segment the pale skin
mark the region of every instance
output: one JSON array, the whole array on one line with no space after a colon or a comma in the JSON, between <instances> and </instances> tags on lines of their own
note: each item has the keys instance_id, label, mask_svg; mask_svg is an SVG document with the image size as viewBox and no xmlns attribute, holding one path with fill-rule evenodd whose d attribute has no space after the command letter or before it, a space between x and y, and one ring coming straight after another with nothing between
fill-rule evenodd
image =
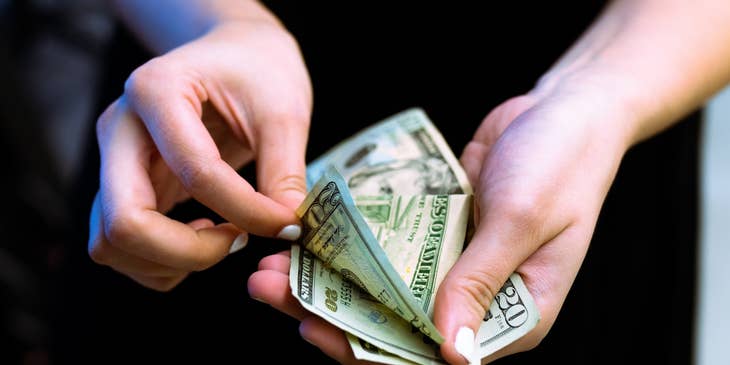
<instances>
[{"instance_id":1,"label":"pale skin","mask_svg":"<svg viewBox=\"0 0 730 365\"><path fill-rule=\"evenodd\" d=\"M137 68L125 84L124 94L103 113L96 124L101 156L100 187L93 204L90 220L89 253L94 261L111 267L147 287L162 291L172 289L191 272L202 270L215 264L246 242L248 234L295 239L299 222L294 211L305 195L304 158L312 100L310 81L296 42L273 15L256 1L206 0L181 2L170 0L149 2L124 0L115 3L122 17L149 47L162 55ZM194 197L230 222L216 225L210 219L202 218L187 222L176 221L165 215L176 203ZM235 171L255 159L257 163L258 192ZM158 20L163 12L168 22Z\"/></svg>"},{"instance_id":2,"label":"pale skin","mask_svg":"<svg viewBox=\"0 0 730 365\"><path fill-rule=\"evenodd\" d=\"M169 291L190 272L207 268L225 257L239 232L275 237L284 227L298 223L293 210L304 197L304 154L312 97L308 76L294 40L268 11L253 1L190 1L174 20L195 26L171 25L161 30L153 27L155 13L147 8L149 3L174 10L173 1L136 1L118 1L123 16L150 46L165 54L138 69L131 77L124 94L99 120L98 131L102 159L101 186L92 210L89 247L92 258L119 271L146 286ZM477 230L469 245L448 275L437 294L434 322L446 339L440 348L445 359L454 365L467 362L454 346L455 334L463 327L475 332L490 302L511 272L519 271L538 305L543 320L531 333L490 357L488 361L533 348L549 333L584 258L603 201L625 152L635 144L660 132L693 110L730 81L730 4L725 0L615 0L583 36L526 94L509 99L487 115L460 157L474 187ZM289 258L285 252L263 258L248 283L250 295L301 321L301 336L341 363L357 363L342 332L303 309L291 295L288 276ZM177 202L192 196L218 212L230 223L215 226L208 219L179 223L163 215ZM233 170L256 158L259 192Z\"/></svg>"},{"instance_id":3,"label":"pale skin","mask_svg":"<svg viewBox=\"0 0 730 365\"><path fill-rule=\"evenodd\" d=\"M555 321L586 253L600 209L623 156L628 148L668 127L696 108L730 80L730 3L724 0L686 1L647 0L614 1L583 36L541 79L532 91L508 100L488 114L462 153L460 160L475 188L477 229L469 245L442 284L436 298L434 322L447 340L441 345L442 356L451 364L464 364L467 360L455 349L454 340L461 327L476 331L492 298L513 271L520 273L538 305L542 318L537 327L524 337L489 357L488 362L515 353L533 349L545 337ZM289 293L288 282L289 257L285 252L264 258L249 280L249 294L302 321L299 331L304 338L341 363L357 363L341 331L303 310Z\"/></svg>"}]
</instances>

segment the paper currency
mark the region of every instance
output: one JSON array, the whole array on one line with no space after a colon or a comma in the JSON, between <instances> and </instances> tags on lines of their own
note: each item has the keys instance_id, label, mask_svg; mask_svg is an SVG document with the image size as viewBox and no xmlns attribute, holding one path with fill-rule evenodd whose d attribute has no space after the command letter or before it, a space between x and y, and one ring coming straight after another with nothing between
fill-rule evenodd
<instances>
[{"instance_id":1,"label":"paper currency","mask_svg":"<svg viewBox=\"0 0 730 365\"><path fill-rule=\"evenodd\" d=\"M500 291L491 305L476 335L474 359L470 359L470 364L484 363L485 358L528 333L539 322L539 314L531 297L519 275L513 273ZM347 338L357 359L396 365L413 363L426 364L434 364L439 362L427 360L421 361L409 361L402 357L396 355L351 334L347 332Z\"/></svg>"},{"instance_id":2,"label":"paper currency","mask_svg":"<svg viewBox=\"0 0 730 365\"><path fill-rule=\"evenodd\" d=\"M451 195L404 195L355 198L356 207L362 215L391 263L429 318L433 318L433 305L436 291L448 270L456 261L462 252L468 218L471 207L471 195L453 194Z\"/></svg>"},{"instance_id":3,"label":"paper currency","mask_svg":"<svg viewBox=\"0 0 730 365\"><path fill-rule=\"evenodd\" d=\"M322 175L328 167L333 166L344 177L353 196L448 194L473 194L468 178L443 137L421 109L413 108L390 117L340 143L312 162L307 167L307 183L310 188Z\"/></svg>"},{"instance_id":4,"label":"paper currency","mask_svg":"<svg viewBox=\"0 0 730 365\"><path fill-rule=\"evenodd\" d=\"M416 297L412 296L409 289L393 266L361 215L350 195L346 184L335 168L329 168L311 190L297 212L303 223L303 229L300 244L321 259L325 265L336 270L344 277L356 284L406 321L438 343L443 342L443 338L433 324Z\"/></svg>"},{"instance_id":5,"label":"paper currency","mask_svg":"<svg viewBox=\"0 0 730 365\"><path fill-rule=\"evenodd\" d=\"M442 136L421 109L410 109L378 123L334 147L307 167L308 196L298 211L304 226L302 240L293 246L290 276L292 291L304 307L345 331L355 356L360 359L392 364L443 364L436 344L443 340L431 322L435 294L444 276L461 254L468 226L472 189L463 170ZM474 363L521 337L536 325L539 315L530 295L518 275L513 274L493 302L476 336Z\"/></svg>"},{"instance_id":6,"label":"paper currency","mask_svg":"<svg viewBox=\"0 0 730 365\"><path fill-rule=\"evenodd\" d=\"M471 362L476 362L486 357L523 336L536 326L540 318L539 312L529 292L518 274L512 274L491 303L488 311L476 335L475 352L475 358Z\"/></svg>"},{"instance_id":7,"label":"paper currency","mask_svg":"<svg viewBox=\"0 0 730 365\"><path fill-rule=\"evenodd\" d=\"M424 341L424 337L406 321L352 282L343 278L338 271L328 267L312 253L294 244L291 253L292 264L290 271L290 282L294 295L306 309L326 320L337 327L367 342L373 348L378 348L402 358L418 363L436 363L441 361L437 346L429 341Z\"/></svg>"}]
</instances>

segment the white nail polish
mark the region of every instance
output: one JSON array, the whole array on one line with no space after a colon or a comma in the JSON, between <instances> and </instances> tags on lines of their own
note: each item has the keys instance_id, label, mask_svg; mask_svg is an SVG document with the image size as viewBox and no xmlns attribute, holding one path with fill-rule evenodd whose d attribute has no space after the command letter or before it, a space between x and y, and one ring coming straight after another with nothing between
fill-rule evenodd
<instances>
[{"instance_id":1,"label":"white nail polish","mask_svg":"<svg viewBox=\"0 0 730 365\"><path fill-rule=\"evenodd\" d=\"M301 227L298 225L289 225L285 227L278 233L277 238L292 241L298 239L301 234Z\"/></svg>"},{"instance_id":2,"label":"white nail polish","mask_svg":"<svg viewBox=\"0 0 730 365\"><path fill-rule=\"evenodd\" d=\"M236 252L242 249L247 246L248 240L248 234L246 233L240 233L235 239L229 249L229 254L235 253Z\"/></svg>"},{"instance_id":3,"label":"white nail polish","mask_svg":"<svg viewBox=\"0 0 730 365\"><path fill-rule=\"evenodd\" d=\"M458 331L455 338L454 345L457 352L463 356L466 360L471 362L472 357L474 349L474 343L475 337L474 333L470 328L466 327L461 327Z\"/></svg>"}]
</instances>

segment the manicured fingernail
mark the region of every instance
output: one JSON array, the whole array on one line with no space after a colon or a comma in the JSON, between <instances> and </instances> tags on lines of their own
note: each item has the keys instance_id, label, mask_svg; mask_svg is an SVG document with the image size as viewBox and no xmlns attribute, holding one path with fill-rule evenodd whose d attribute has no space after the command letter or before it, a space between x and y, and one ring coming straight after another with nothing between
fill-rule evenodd
<instances>
[{"instance_id":1,"label":"manicured fingernail","mask_svg":"<svg viewBox=\"0 0 730 365\"><path fill-rule=\"evenodd\" d=\"M285 227L278 233L277 238L292 241L298 239L301 234L301 228L299 225L295 225L293 224L294 225L289 225Z\"/></svg>"},{"instance_id":2,"label":"manicured fingernail","mask_svg":"<svg viewBox=\"0 0 730 365\"><path fill-rule=\"evenodd\" d=\"M474 349L474 343L475 337L474 333L470 328L466 327L461 327L458 331L455 338L454 344L456 351L464 357L467 361L471 361L472 356Z\"/></svg>"},{"instance_id":3,"label":"manicured fingernail","mask_svg":"<svg viewBox=\"0 0 730 365\"><path fill-rule=\"evenodd\" d=\"M240 233L235 239L229 249L229 254L235 253L236 252L242 249L247 245L248 241L248 234L246 233Z\"/></svg>"}]
</instances>

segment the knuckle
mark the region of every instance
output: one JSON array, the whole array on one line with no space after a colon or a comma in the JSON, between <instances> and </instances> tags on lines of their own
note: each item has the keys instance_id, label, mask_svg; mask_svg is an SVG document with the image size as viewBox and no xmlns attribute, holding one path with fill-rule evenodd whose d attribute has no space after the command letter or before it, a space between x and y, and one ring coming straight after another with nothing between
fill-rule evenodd
<instances>
[{"instance_id":1,"label":"knuckle","mask_svg":"<svg viewBox=\"0 0 730 365\"><path fill-rule=\"evenodd\" d=\"M169 82L170 66L169 62L165 62L162 58L157 57L150 60L133 71L124 83L124 94L132 100L139 100L144 97L155 87L159 85L164 85L167 79Z\"/></svg>"},{"instance_id":2,"label":"knuckle","mask_svg":"<svg viewBox=\"0 0 730 365\"><path fill-rule=\"evenodd\" d=\"M209 246L207 247L203 245L197 245L195 251L189 251L184 265L186 269L194 272L198 272L206 270L210 268L225 258L227 251L214 248Z\"/></svg>"},{"instance_id":3,"label":"knuckle","mask_svg":"<svg viewBox=\"0 0 730 365\"><path fill-rule=\"evenodd\" d=\"M208 269L218 262L218 260L209 258L210 257L199 257L197 258L192 260L191 264L190 264L192 271L200 272Z\"/></svg>"},{"instance_id":4,"label":"knuckle","mask_svg":"<svg viewBox=\"0 0 730 365\"><path fill-rule=\"evenodd\" d=\"M280 192L287 192L291 191L298 192L302 192L306 191L306 182L303 176L299 174L291 173L280 176L274 184L263 189L275 189ZM266 190L264 193L268 193Z\"/></svg>"},{"instance_id":5,"label":"knuckle","mask_svg":"<svg viewBox=\"0 0 730 365\"><path fill-rule=\"evenodd\" d=\"M465 310L475 315L479 315L483 316L492 301L495 298L501 287L501 280L496 276L492 274L490 269L485 269L481 270L472 270L457 276L447 277L442 285L447 291L439 291L440 295L445 295L450 298L460 298L458 302L467 304Z\"/></svg>"},{"instance_id":6,"label":"knuckle","mask_svg":"<svg viewBox=\"0 0 730 365\"><path fill-rule=\"evenodd\" d=\"M311 109L310 104L305 98L293 98L283 105L272 109L266 119L271 123L283 128L295 125L303 127L307 127L310 122Z\"/></svg>"},{"instance_id":7,"label":"knuckle","mask_svg":"<svg viewBox=\"0 0 730 365\"><path fill-rule=\"evenodd\" d=\"M108 106L97 119L96 128L96 134L98 140L103 140L104 132L109 126L114 119L114 115L116 115L119 106L118 105L119 101L117 100Z\"/></svg>"},{"instance_id":8,"label":"knuckle","mask_svg":"<svg viewBox=\"0 0 730 365\"><path fill-rule=\"evenodd\" d=\"M279 184L286 190L295 190L302 191L306 190L306 182L303 175L299 174L287 174L281 178Z\"/></svg>"},{"instance_id":9,"label":"knuckle","mask_svg":"<svg viewBox=\"0 0 730 365\"><path fill-rule=\"evenodd\" d=\"M142 225L138 218L134 214L122 213L109 213L105 218L106 224L104 228L104 232L109 243L113 246L117 246L125 242L133 241L140 230Z\"/></svg>"},{"instance_id":10,"label":"knuckle","mask_svg":"<svg viewBox=\"0 0 730 365\"><path fill-rule=\"evenodd\" d=\"M500 214L505 218L513 225L519 229L523 229L529 231L534 231L540 226L545 210L545 204L541 198L534 194L519 192L508 194L503 203Z\"/></svg>"},{"instance_id":11,"label":"knuckle","mask_svg":"<svg viewBox=\"0 0 730 365\"><path fill-rule=\"evenodd\" d=\"M195 196L209 188L209 183L212 179L213 171L214 168L211 163L206 163L193 159L181 161L177 174L184 189L191 195Z\"/></svg>"},{"instance_id":12,"label":"knuckle","mask_svg":"<svg viewBox=\"0 0 730 365\"><path fill-rule=\"evenodd\" d=\"M476 270L469 272L463 279L461 287L460 285L461 290L466 297L472 299L474 303L479 303L482 309L488 309L490 304L494 300L502 285L502 280L490 272L492 270Z\"/></svg>"}]
</instances>

